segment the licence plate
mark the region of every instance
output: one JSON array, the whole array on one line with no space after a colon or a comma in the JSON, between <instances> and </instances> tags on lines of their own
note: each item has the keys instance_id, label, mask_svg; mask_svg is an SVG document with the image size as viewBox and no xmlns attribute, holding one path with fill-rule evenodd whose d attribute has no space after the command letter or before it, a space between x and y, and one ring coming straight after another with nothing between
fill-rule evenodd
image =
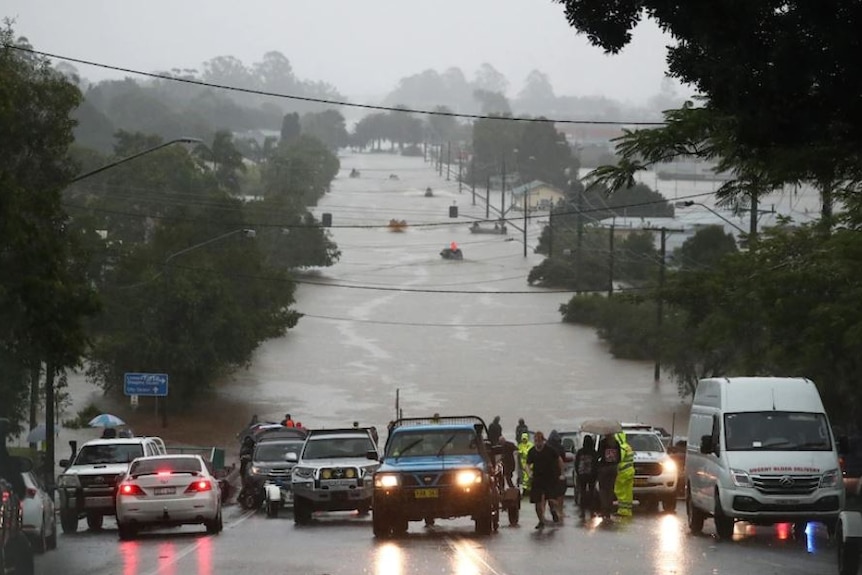
<instances>
[{"instance_id":1,"label":"licence plate","mask_svg":"<svg viewBox=\"0 0 862 575\"><path fill-rule=\"evenodd\" d=\"M154 487L154 495L172 495L176 493L176 487Z\"/></svg>"},{"instance_id":2,"label":"licence plate","mask_svg":"<svg viewBox=\"0 0 862 575\"><path fill-rule=\"evenodd\" d=\"M414 493L416 499L423 499L438 498L438 489L417 489Z\"/></svg>"},{"instance_id":3,"label":"licence plate","mask_svg":"<svg viewBox=\"0 0 862 575\"><path fill-rule=\"evenodd\" d=\"M113 497L90 497L84 499L84 506L88 508L92 508L111 507L114 502Z\"/></svg>"},{"instance_id":4,"label":"licence plate","mask_svg":"<svg viewBox=\"0 0 862 575\"><path fill-rule=\"evenodd\" d=\"M644 486L648 486L650 485L649 480L645 479L635 479L634 484L634 486L642 487Z\"/></svg>"},{"instance_id":5,"label":"licence plate","mask_svg":"<svg viewBox=\"0 0 862 575\"><path fill-rule=\"evenodd\" d=\"M789 506L792 505L796 505L798 502L792 499L778 499L773 502L778 505L785 505Z\"/></svg>"}]
</instances>

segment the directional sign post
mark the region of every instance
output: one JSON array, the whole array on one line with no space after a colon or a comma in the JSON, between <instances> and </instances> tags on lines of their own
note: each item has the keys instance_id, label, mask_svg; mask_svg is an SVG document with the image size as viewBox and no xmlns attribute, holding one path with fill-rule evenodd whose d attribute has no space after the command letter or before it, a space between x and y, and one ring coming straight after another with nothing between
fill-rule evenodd
<instances>
[{"instance_id":1,"label":"directional sign post","mask_svg":"<svg viewBox=\"0 0 862 575\"><path fill-rule=\"evenodd\" d=\"M156 397L166 397L168 394L168 384L169 378L167 374L139 373L126 373L124 376L124 393L130 396L134 395Z\"/></svg>"},{"instance_id":2,"label":"directional sign post","mask_svg":"<svg viewBox=\"0 0 862 575\"><path fill-rule=\"evenodd\" d=\"M159 397L168 397L168 386L169 378L167 374L144 373L124 373L124 393L131 397L133 407L137 406L139 396L155 397L155 411L156 417L158 417ZM167 426L166 409L166 405L163 405L163 426Z\"/></svg>"}]
</instances>

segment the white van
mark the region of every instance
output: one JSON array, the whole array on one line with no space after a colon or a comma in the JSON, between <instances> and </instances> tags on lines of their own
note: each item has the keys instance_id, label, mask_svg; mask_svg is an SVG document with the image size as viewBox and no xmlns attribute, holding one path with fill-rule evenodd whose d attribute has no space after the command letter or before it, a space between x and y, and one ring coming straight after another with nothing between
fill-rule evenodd
<instances>
[{"instance_id":1,"label":"white van","mask_svg":"<svg viewBox=\"0 0 862 575\"><path fill-rule=\"evenodd\" d=\"M836 444L819 394L813 382L802 378L752 377L702 379L698 384L691 410L685 466L687 519L691 532L700 533L706 517L713 516L718 537L731 539L736 520L766 525L781 522L792 522L797 533L804 530L807 521L821 521L832 532L844 503L844 492Z\"/></svg>"}]
</instances>

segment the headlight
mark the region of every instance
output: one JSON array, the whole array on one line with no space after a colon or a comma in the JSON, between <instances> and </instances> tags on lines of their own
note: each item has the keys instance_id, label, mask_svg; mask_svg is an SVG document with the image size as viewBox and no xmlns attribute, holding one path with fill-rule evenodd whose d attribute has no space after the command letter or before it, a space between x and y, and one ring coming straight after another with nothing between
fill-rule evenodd
<instances>
[{"instance_id":1,"label":"headlight","mask_svg":"<svg viewBox=\"0 0 862 575\"><path fill-rule=\"evenodd\" d=\"M293 479L314 479L314 469L306 467L294 467L292 474Z\"/></svg>"},{"instance_id":2,"label":"headlight","mask_svg":"<svg viewBox=\"0 0 862 575\"><path fill-rule=\"evenodd\" d=\"M79 479L77 475L71 475L63 474L58 477L58 487L80 487L80 483Z\"/></svg>"},{"instance_id":3,"label":"headlight","mask_svg":"<svg viewBox=\"0 0 862 575\"><path fill-rule=\"evenodd\" d=\"M456 478L456 484L460 486L469 486L477 483L481 483L482 479L481 473L476 470L462 470L457 473Z\"/></svg>"},{"instance_id":4,"label":"headlight","mask_svg":"<svg viewBox=\"0 0 862 575\"><path fill-rule=\"evenodd\" d=\"M821 478L819 487L824 488L828 488L835 487L838 485L839 469L834 469L824 473Z\"/></svg>"},{"instance_id":5,"label":"headlight","mask_svg":"<svg viewBox=\"0 0 862 575\"><path fill-rule=\"evenodd\" d=\"M735 485L741 487L750 487L753 485L750 477L748 473L743 470L731 469L731 477Z\"/></svg>"},{"instance_id":6,"label":"headlight","mask_svg":"<svg viewBox=\"0 0 862 575\"><path fill-rule=\"evenodd\" d=\"M397 487L400 482L398 476L393 474L380 474L375 476L374 480L375 482L375 487L384 488L388 488Z\"/></svg>"},{"instance_id":7,"label":"headlight","mask_svg":"<svg viewBox=\"0 0 862 575\"><path fill-rule=\"evenodd\" d=\"M662 461L662 468L664 472L669 473L677 473L677 464L672 458L668 458Z\"/></svg>"},{"instance_id":8,"label":"headlight","mask_svg":"<svg viewBox=\"0 0 862 575\"><path fill-rule=\"evenodd\" d=\"M331 479L332 475L332 471L329 469L323 469L320 475L321 479L326 480Z\"/></svg>"},{"instance_id":9,"label":"headlight","mask_svg":"<svg viewBox=\"0 0 862 575\"><path fill-rule=\"evenodd\" d=\"M252 466L250 469L251 474L253 475L257 475L262 474L262 470L260 467L256 466Z\"/></svg>"},{"instance_id":10,"label":"headlight","mask_svg":"<svg viewBox=\"0 0 862 575\"><path fill-rule=\"evenodd\" d=\"M345 470L345 477L349 479L352 479L356 478L356 470L353 468L349 468Z\"/></svg>"}]
</instances>

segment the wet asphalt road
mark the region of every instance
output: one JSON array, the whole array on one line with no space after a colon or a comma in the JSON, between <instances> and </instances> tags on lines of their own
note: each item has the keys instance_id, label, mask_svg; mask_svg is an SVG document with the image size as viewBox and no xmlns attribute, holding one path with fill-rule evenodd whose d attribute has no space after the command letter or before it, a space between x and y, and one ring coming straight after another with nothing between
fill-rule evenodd
<instances>
[{"instance_id":1,"label":"wet asphalt road","mask_svg":"<svg viewBox=\"0 0 862 575\"><path fill-rule=\"evenodd\" d=\"M262 513L247 513L235 506L226 509L226 531L211 537L194 527L146 532L133 542L118 542L114 523L108 519L102 532L82 531L75 535L60 535L58 550L37 558L37 573L72 575L140 575L323 574L422 575L449 573L460 575L595 574L788 574L828 574L836 572L835 551L821 526L810 525L806 537L794 540L789 525L756 528L738 523L733 543L718 542L709 520L701 537L688 535L682 505L675 514L637 513L631 521L604 525L597 521L578 522L573 502L568 498L564 523L538 531L533 528L537 519L525 500L520 527L509 527L505 519L498 532L486 537L474 536L469 518L440 522L429 530L420 523L411 523L407 537L381 541L373 538L370 518L350 513L317 514L311 525L296 527L289 512L270 520Z\"/></svg>"}]
</instances>

